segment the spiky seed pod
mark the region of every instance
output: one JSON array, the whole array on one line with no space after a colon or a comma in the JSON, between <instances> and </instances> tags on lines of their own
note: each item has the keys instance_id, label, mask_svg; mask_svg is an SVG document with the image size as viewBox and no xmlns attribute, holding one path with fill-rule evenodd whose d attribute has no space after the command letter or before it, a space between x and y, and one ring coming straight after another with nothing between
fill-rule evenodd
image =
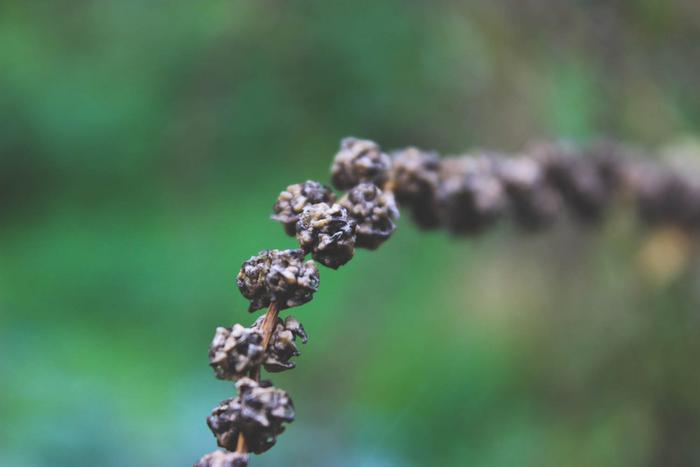
<instances>
[{"instance_id":1,"label":"spiky seed pod","mask_svg":"<svg viewBox=\"0 0 700 467\"><path fill-rule=\"evenodd\" d=\"M635 197L639 215L642 221L648 224L653 225L668 223L676 223L677 219L684 217L682 213L686 189L681 178L671 172L649 171L639 171L635 185Z\"/></svg>"},{"instance_id":2,"label":"spiky seed pod","mask_svg":"<svg viewBox=\"0 0 700 467\"><path fill-rule=\"evenodd\" d=\"M542 144L532 148L533 157L541 164L545 171L548 181L555 186L577 219L588 223L600 221L609 203L612 193L598 168L580 152L571 146L564 144Z\"/></svg>"},{"instance_id":3,"label":"spiky seed pod","mask_svg":"<svg viewBox=\"0 0 700 467\"><path fill-rule=\"evenodd\" d=\"M318 182L309 180L305 182L288 186L286 190L282 191L273 207L274 213L271 218L282 223L288 236L294 236L296 232L296 223L305 206L323 202L331 204L335 201L335 195L331 189Z\"/></svg>"},{"instance_id":4,"label":"spiky seed pod","mask_svg":"<svg viewBox=\"0 0 700 467\"><path fill-rule=\"evenodd\" d=\"M311 300L318 289L320 282L319 272L313 260L305 260L305 252L300 249L278 251L273 255L266 281L271 298L278 306L280 310L301 305Z\"/></svg>"},{"instance_id":5,"label":"spiky seed pod","mask_svg":"<svg viewBox=\"0 0 700 467\"><path fill-rule=\"evenodd\" d=\"M287 316L285 320L278 318L274 328L272 336L265 354L265 358L263 365L268 372L279 372L295 368L295 363L289 360L293 357L301 355L296 345L296 338L299 337L304 344L308 341L308 337L301 323L292 316ZM259 329L264 321L264 317L260 317L256 322L254 327Z\"/></svg>"},{"instance_id":6,"label":"spiky seed pod","mask_svg":"<svg viewBox=\"0 0 700 467\"><path fill-rule=\"evenodd\" d=\"M243 296L251 301L249 308L250 312L269 306L274 301L280 309L290 308L310 301L318 288L320 280L318 270L313 262L304 260L305 252L299 249L292 250L264 250L244 263L237 277L237 285Z\"/></svg>"},{"instance_id":7,"label":"spiky seed pod","mask_svg":"<svg viewBox=\"0 0 700 467\"><path fill-rule=\"evenodd\" d=\"M211 414L207 419L207 424L217 440L217 445L232 452L236 449L238 436L241 431L242 423L240 413L241 410L239 397L225 399L217 407L213 409Z\"/></svg>"},{"instance_id":8,"label":"spiky seed pod","mask_svg":"<svg viewBox=\"0 0 700 467\"><path fill-rule=\"evenodd\" d=\"M262 363L269 372L277 372L294 368L295 364L289 361L292 357L300 355L295 342L297 337L301 338L303 343L307 343L308 337L302 325L294 317L289 316L284 320L278 318L267 350L262 349L263 333L262 327L265 317L261 316L255 322L252 327L246 328L239 324L235 324L232 328L218 327L209 349L210 366L214 369L217 378L227 380L236 380L247 375L250 371Z\"/></svg>"},{"instance_id":9,"label":"spiky seed pod","mask_svg":"<svg viewBox=\"0 0 700 467\"><path fill-rule=\"evenodd\" d=\"M415 148L411 147L392 154L392 166L390 179L393 191L397 201L401 205L407 207L416 224L421 228L429 229L438 227L440 222L436 212L435 193L439 180L440 158L434 153L423 152Z\"/></svg>"},{"instance_id":10,"label":"spiky seed pod","mask_svg":"<svg viewBox=\"0 0 700 467\"><path fill-rule=\"evenodd\" d=\"M339 203L356 222L356 246L373 250L390 237L396 228L394 221L400 216L393 195L389 192L384 192L378 187L371 183L361 183L346 193Z\"/></svg>"},{"instance_id":11,"label":"spiky seed pod","mask_svg":"<svg viewBox=\"0 0 700 467\"><path fill-rule=\"evenodd\" d=\"M540 165L532 159L527 157L519 157L498 160L498 175L507 193L515 221L520 227L530 230L536 230L549 225L556 219L561 210L561 197L546 180Z\"/></svg>"},{"instance_id":12,"label":"spiky seed pod","mask_svg":"<svg viewBox=\"0 0 700 467\"><path fill-rule=\"evenodd\" d=\"M265 352L262 345L263 335L258 328L246 328L239 324L236 324L230 328L218 327L209 349L209 355L210 365L214 370L217 378L227 380L235 380L245 376L248 372L262 363L265 358Z\"/></svg>"},{"instance_id":13,"label":"spiky seed pod","mask_svg":"<svg viewBox=\"0 0 700 467\"><path fill-rule=\"evenodd\" d=\"M634 197L640 219L645 223L651 225L660 225L667 224L692 229L700 228L700 186L689 179L671 171L649 166L640 166L628 173L628 181Z\"/></svg>"},{"instance_id":14,"label":"spiky seed pod","mask_svg":"<svg viewBox=\"0 0 700 467\"><path fill-rule=\"evenodd\" d=\"M441 181L437 193L437 203L441 221L449 231L455 234L473 234L478 233L498 220L505 208L505 194L502 184L495 174L493 163L489 158L464 156L460 158L446 159L441 162Z\"/></svg>"},{"instance_id":15,"label":"spiky seed pod","mask_svg":"<svg viewBox=\"0 0 700 467\"><path fill-rule=\"evenodd\" d=\"M325 202L305 207L296 226L296 236L302 249L312 254L313 258L328 267L335 269L348 262L354 255L356 223L349 217L346 209L337 204L329 205Z\"/></svg>"},{"instance_id":16,"label":"spiky seed pod","mask_svg":"<svg viewBox=\"0 0 700 467\"><path fill-rule=\"evenodd\" d=\"M592 163L608 193L614 193L620 191L623 187L625 174L629 156L627 149L609 141L601 141L594 144L587 152L589 158L591 159Z\"/></svg>"},{"instance_id":17,"label":"spiky seed pod","mask_svg":"<svg viewBox=\"0 0 700 467\"><path fill-rule=\"evenodd\" d=\"M275 250L263 250L257 255L244 262L237 276L237 286L242 295L250 301L249 312L270 306L270 295L266 283L266 279L269 271L271 260L271 256Z\"/></svg>"},{"instance_id":18,"label":"spiky seed pod","mask_svg":"<svg viewBox=\"0 0 700 467\"><path fill-rule=\"evenodd\" d=\"M266 451L275 444L277 436L283 432L285 428L283 424L294 421L294 408L291 400L285 391L273 387L267 382L258 383L251 378L242 378L236 384L238 396L221 402L207 419L207 424L215 436L219 446L230 451L235 450L239 434L243 433L249 451L258 454Z\"/></svg>"},{"instance_id":19,"label":"spiky seed pod","mask_svg":"<svg viewBox=\"0 0 700 467\"><path fill-rule=\"evenodd\" d=\"M193 467L248 467L249 457L247 454L236 452L227 452L218 450L204 455Z\"/></svg>"},{"instance_id":20,"label":"spiky seed pod","mask_svg":"<svg viewBox=\"0 0 700 467\"><path fill-rule=\"evenodd\" d=\"M387 181L391 160L388 155L384 154L376 142L351 137L341 140L340 149L334 159L331 169L331 181L336 188L343 190L349 189L361 182L371 182L381 186Z\"/></svg>"}]
</instances>

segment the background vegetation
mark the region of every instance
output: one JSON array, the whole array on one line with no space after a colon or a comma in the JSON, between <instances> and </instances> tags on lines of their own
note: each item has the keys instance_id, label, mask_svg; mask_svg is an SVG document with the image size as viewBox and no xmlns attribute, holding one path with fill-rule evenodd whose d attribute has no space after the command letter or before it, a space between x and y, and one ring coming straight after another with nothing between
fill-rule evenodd
<instances>
[{"instance_id":1,"label":"background vegetation","mask_svg":"<svg viewBox=\"0 0 700 467\"><path fill-rule=\"evenodd\" d=\"M414 144L452 154L476 146L512 150L532 139L561 137L583 142L607 135L651 148L698 135L700 117L700 4L693 0L616 2L535 0L474 2L381 0L344 2L226 1L7 1L0 6L0 466L124 466L189 465L215 445L203 419L215 404L232 393L231 385L215 380L207 362L206 349L217 325L252 321L232 280L242 261L263 248L294 245L268 217L274 197L285 185L311 178L323 180L340 138L349 134L376 139L386 148ZM643 232L621 208L598 231L564 222L545 236L523 237L506 224L485 238L453 239L442 233L422 234L404 218L394 239L375 253L364 252L337 273L324 269L318 298L297 312L312 337L296 370L275 379L293 395L299 417L271 452L254 460L254 466L384 467L393 466L687 466L700 464L699 289L692 244L672 232Z\"/></svg>"}]
</instances>

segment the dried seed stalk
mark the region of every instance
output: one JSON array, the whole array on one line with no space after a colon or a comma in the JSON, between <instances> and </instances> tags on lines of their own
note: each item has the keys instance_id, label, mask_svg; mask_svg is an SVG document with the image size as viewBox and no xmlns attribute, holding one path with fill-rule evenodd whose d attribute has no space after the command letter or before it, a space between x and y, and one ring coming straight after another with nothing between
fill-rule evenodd
<instances>
[{"instance_id":1,"label":"dried seed stalk","mask_svg":"<svg viewBox=\"0 0 700 467\"><path fill-rule=\"evenodd\" d=\"M314 261L304 259L310 254L315 260L334 270L353 259L354 248L375 249L393 234L399 213L394 200L408 210L419 227L427 229L443 228L455 235L474 235L484 231L506 216L526 231L552 226L566 208L575 219L588 224L601 221L611 202L623 195L633 202L642 222L650 226L669 225L688 233L700 232L700 183L690 177L631 160L626 149L608 143L584 151L561 143L533 145L518 157L483 152L447 158L411 147L386 155L375 142L353 138L344 138L331 169L331 181L337 189L349 192L339 197L328 187L313 181L292 185L282 192L274 206L272 218L282 223L286 233L296 237L302 247L296 250L266 250L244 262L236 280L243 297L250 299L250 313L268 306L267 313L251 327L219 328L210 349L210 362L218 378L237 380L238 396L221 402L207 421L223 450L207 454L196 465L200 467L247 467L249 453L261 453L270 448L294 416L293 404L287 393L260 379L262 366L273 372L295 368L289 357L300 355L294 341L299 336L305 344L307 337L302 325L291 316L282 322L279 312L311 301L321 281Z\"/></svg>"},{"instance_id":2,"label":"dried seed stalk","mask_svg":"<svg viewBox=\"0 0 700 467\"><path fill-rule=\"evenodd\" d=\"M277 318L279 314L279 310L276 302L272 302L269 306L262 325L263 335L262 347L265 352L269 345ZM243 454L247 453L247 447L244 434L241 432L237 441L236 452L243 453ZM260 382L260 366L258 366L252 370L252 376L255 381Z\"/></svg>"}]
</instances>

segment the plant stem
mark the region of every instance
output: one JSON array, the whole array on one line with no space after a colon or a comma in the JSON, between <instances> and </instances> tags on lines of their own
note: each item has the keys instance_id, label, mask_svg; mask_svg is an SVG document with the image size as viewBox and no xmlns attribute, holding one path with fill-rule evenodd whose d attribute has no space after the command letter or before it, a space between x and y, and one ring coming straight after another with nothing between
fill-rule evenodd
<instances>
[{"instance_id":1,"label":"plant stem","mask_svg":"<svg viewBox=\"0 0 700 467\"><path fill-rule=\"evenodd\" d=\"M246 443L245 438L242 433L240 433L237 441L236 452L239 453L243 454L247 453L247 447Z\"/></svg>"},{"instance_id":2,"label":"plant stem","mask_svg":"<svg viewBox=\"0 0 700 467\"><path fill-rule=\"evenodd\" d=\"M269 307L262 324L263 336L263 340L262 345L264 350L266 350L268 346L272 336L278 316L279 312L278 308L275 302L272 302Z\"/></svg>"},{"instance_id":3,"label":"plant stem","mask_svg":"<svg viewBox=\"0 0 700 467\"><path fill-rule=\"evenodd\" d=\"M262 324L263 338L262 346L264 351L266 351L271 339L279 313L279 310L276 303L272 302L269 307ZM247 448L245 437L241 431L237 441L236 452L241 453L247 453ZM258 383L260 379L260 366L257 366L252 372L251 377Z\"/></svg>"}]
</instances>

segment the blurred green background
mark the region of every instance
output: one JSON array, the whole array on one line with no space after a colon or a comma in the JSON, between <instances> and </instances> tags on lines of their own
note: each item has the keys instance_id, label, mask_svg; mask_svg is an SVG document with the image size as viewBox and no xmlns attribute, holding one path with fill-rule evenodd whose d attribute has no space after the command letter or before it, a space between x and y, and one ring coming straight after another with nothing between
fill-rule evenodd
<instances>
[{"instance_id":1,"label":"blurred green background","mask_svg":"<svg viewBox=\"0 0 700 467\"><path fill-rule=\"evenodd\" d=\"M204 420L213 406L233 393L231 385L213 378L206 350L216 326L253 322L233 282L241 262L261 249L295 245L268 217L276 194L287 185L310 178L324 180L341 136L353 135L375 139L388 149L412 144L452 154L476 146L513 151L532 139L561 137L583 142L608 135L650 148L695 136L700 128L700 3L694 0L616 2L536 0L472 2L375 0L371 1L66 1L34 2L6 0L0 8L0 466L187 466L216 446ZM396 466L700 466L699 279L692 246L671 233L642 231L625 209L617 209L601 229L585 230L566 221L542 236L521 236L507 222L485 237L458 240L441 233L420 233L404 218L394 238L375 253L362 252L338 272L322 269L322 287L313 302L295 311L311 335L295 370L273 378L294 397L298 417L269 453L253 458L253 466L383 467Z\"/></svg>"}]
</instances>

